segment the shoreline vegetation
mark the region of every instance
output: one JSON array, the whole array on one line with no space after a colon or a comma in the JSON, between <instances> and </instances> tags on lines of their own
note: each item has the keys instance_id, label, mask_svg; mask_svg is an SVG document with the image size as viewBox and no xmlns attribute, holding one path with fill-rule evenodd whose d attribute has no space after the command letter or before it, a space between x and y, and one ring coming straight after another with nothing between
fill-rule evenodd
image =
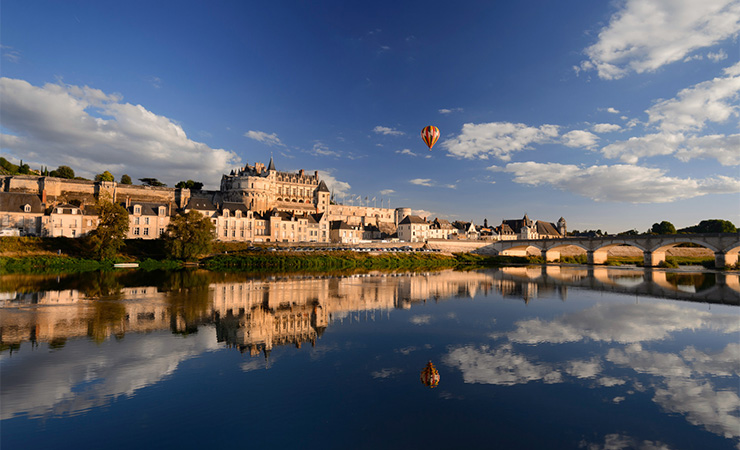
<instances>
[{"instance_id":1,"label":"shoreline vegetation","mask_svg":"<svg viewBox=\"0 0 740 450\"><path fill-rule=\"evenodd\" d=\"M140 270L175 270L195 266L218 272L242 271L263 272L321 271L358 269L371 270L424 270L449 268L468 269L512 265L546 264L541 256L518 257L506 256L485 256L468 253L400 252L384 252L339 250L323 251L319 248L312 248L311 252L285 250L275 251L276 246L267 245L258 247L243 243L215 243L211 255L205 255L196 262L167 259L163 243L159 241L127 240L115 258L103 260L90 259L88 250L80 239L24 237L0 237L0 273L70 273L103 270L113 270L116 263L138 262ZM662 267L673 268L683 265L699 265L713 269L713 259L705 257L669 257ZM609 257L606 264L610 266L629 265L642 266L642 257ZM586 254L563 257L553 264L586 264Z\"/></svg>"}]
</instances>

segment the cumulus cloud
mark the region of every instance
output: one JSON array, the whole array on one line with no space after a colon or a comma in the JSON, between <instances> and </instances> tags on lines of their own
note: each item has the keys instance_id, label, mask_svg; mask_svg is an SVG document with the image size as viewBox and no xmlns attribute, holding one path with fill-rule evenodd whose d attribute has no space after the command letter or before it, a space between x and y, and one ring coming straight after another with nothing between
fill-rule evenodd
<instances>
[{"instance_id":1,"label":"cumulus cloud","mask_svg":"<svg viewBox=\"0 0 740 450\"><path fill-rule=\"evenodd\" d=\"M554 163L523 162L508 164L503 171L514 174L514 182L533 186L550 185L556 188L599 201L605 201L639 203L662 203L712 194L740 193L740 179L718 175L711 178L699 179L671 177L666 175L666 171L662 169L641 167L632 165L592 166L584 167Z\"/></svg>"},{"instance_id":2,"label":"cumulus cloud","mask_svg":"<svg viewBox=\"0 0 740 450\"><path fill-rule=\"evenodd\" d=\"M326 145L322 142L316 141L313 146L309 153L315 156L325 156L340 157L341 153L332 150Z\"/></svg>"},{"instance_id":3,"label":"cumulus cloud","mask_svg":"<svg viewBox=\"0 0 740 450\"><path fill-rule=\"evenodd\" d=\"M588 59L580 64L580 69L585 70L596 69L600 78L609 80L621 78L632 72L638 73L651 72L667 64L682 60L691 53L699 49L709 47L737 35L740 30L740 4L735 0L725 0L687 1L677 2L673 0L627 0L611 18L608 25L600 31L596 43L584 50Z\"/></svg>"},{"instance_id":4,"label":"cumulus cloud","mask_svg":"<svg viewBox=\"0 0 740 450\"><path fill-rule=\"evenodd\" d=\"M119 94L107 94L97 89L61 84L48 84L38 87L20 79L0 78L0 100L3 113L3 127L11 133L2 136L2 152L33 164L44 164L49 166L70 165L82 176L89 177L106 170L119 175L127 172L133 178L154 176L172 186L189 173L211 186L216 186L222 174L242 163L234 152L221 149L214 149L205 144L189 139L182 127L169 118L155 114L142 106L124 103Z\"/></svg>"},{"instance_id":5,"label":"cumulus cloud","mask_svg":"<svg viewBox=\"0 0 740 450\"><path fill-rule=\"evenodd\" d=\"M396 136L400 136L406 134L403 132L389 127L381 126L376 126L373 130L376 134L389 135Z\"/></svg>"},{"instance_id":6,"label":"cumulus cloud","mask_svg":"<svg viewBox=\"0 0 740 450\"><path fill-rule=\"evenodd\" d=\"M462 112L463 110L463 108L454 108L448 109L442 108L444 109L440 109L437 111L441 114L450 114L454 112Z\"/></svg>"},{"instance_id":7,"label":"cumulus cloud","mask_svg":"<svg viewBox=\"0 0 740 450\"><path fill-rule=\"evenodd\" d=\"M626 163L635 164L642 158L663 155L672 155L686 139L683 134L660 133L656 133L643 136L629 138L628 140L615 142L605 146L601 149L601 153L608 158L617 158Z\"/></svg>"},{"instance_id":8,"label":"cumulus cloud","mask_svg":"<svg viewBox=\"0 0 740 450\"><path fill-rule=\"evenodd\" d=\"M605 110L608 112L614 114L618 114L621 112L615 108L611 107L609 107Z\"/></svg>"},{"instance_id":9,"label":"cumulus cloud","mask_svg":"<svg viewBox=\"0 0 740 450\"><path fill-rule=\"evenodd\" d=\"M413 152L409 149L404 149L402 150L398 150L394 153L405 155L412 156L418 156L417 154Z\"/></svg>"},{"instance_id":10,"label":"cumulus cloud","mask_svg":"<svg viewBox=\"0 0 740 450\"><path fill-rule=\"evenodd\" d=\"M592 131L596 132L597 133L606 133L613 132L621 130L621 126L616 124L604 123L599 123L601 124L596 124L592 126Z\"/></svg>"},{"instance_id":11,"label":"cumulus cloud","mask_svg":"<svg viewBox=\"0 0 740 450\"><path fill-rule=\"evenodd\" d=\"M244 134L244 136L257 141L271 146L275 145L280 146L284 145L278 137L276 133L269 134L265 132L259 131L255 131L251 130Z\"/></svg>"},{"instance_id":12,"label":"cumulus cloud","mask_svg":"<svg viewBox=\"0 0 740 450\"><path fill-rule=\"evenodd\" d=\"M699 83L689 88L681 90L675 98L659 102L647 110L649 124L656 124L663 132L674 133L702 130L706 122L722 123L732 117L737 117L739 107L737 102L740 92L740 62L724 70L726 76Z\"/></svg>"},{"instance_id":13,"label":"cumulus cloud","mask_svg":"<svg viewBox=\"0 0 740 450\"><path fill-rule=\"evenodd\" d=\"M333 169L328 169L326 170L318 170L319 179L325 182L329 191L334 193L334 195L340 196L344 196L349 194L351 187L349 183L337 180L333 175Z\"/></svg>"},{"instance_id":14,"label":"cumulus cloud","mask_svg":"<svg viewBox=\"0 0 740 450\"><path fill-rule=\"evenodd\" d=\"M727 59L728 56L726 52L722 49L721 49L717 52L711 52L707 54L707 58L712 61L714 62L718 62Z\"/></svg>"},{"instance_id":15,"label":"cumulus cloud","mask_svg":"<svg viewBox=\"0 0 740 450\"><path fill-rule=\"evenodd\" d=\"M431 179L418 178L414 179L408 181L412 184L428 187L443 187L451 189L455 189L457 184L441 184L436 182Z\"/></svg>"},{"instance_id":16,"label":"cumulus cloud","mask_svg":"<svg viewBox=\"0 0 740 450\"><path fill-rule=\"evenodd\" d=\"M382 195L390 195L396 192L392 189L383 189L385 190L381 190L380 193Z\"/></svg>"},{"instance_id":17,"label":"cumulus cloud","mask_svg":"<svg viewBox=\"0 0 740 450\"><path fill-rule=\"evenodd\" d=\"M715 159L723 165L728 166L740 165L740 134L728 135L710 135L698 137L692 137L685 142L685 145L676 152L676 157L683 161L687 161L694 158L710 158Z\"/></svg>"},{"instance_id":18,"label":"cumulus cloud","mask_svg":"<svg viewBox=\"0 0 740 450\"><path fill-rule=\"evenodd\" d=\"M558 136L558 127L554 125L544 125L540 127L532 127L520 123L516 124L505 122L494 122L481 124L464 124L461 133L456 137L445 141L441 144L453 156L471 159L477 158L484 159L495 157L505 161L510 161L512 153L530 148L531 144L550 142Z\"/></svg>"},{"instance_id":19,"label":"cumulus cloud","mask_svg":"<svg viewBox=\"0 0 740 450\"><path fill-rule=\"evenodd\" d=\"M590 132L583 130L572 130L562 136L561 140L563 144L569 147L575 148L579 147L588 148L594 147L599 139L599 137Z\"/></svg>"}]
</instances>

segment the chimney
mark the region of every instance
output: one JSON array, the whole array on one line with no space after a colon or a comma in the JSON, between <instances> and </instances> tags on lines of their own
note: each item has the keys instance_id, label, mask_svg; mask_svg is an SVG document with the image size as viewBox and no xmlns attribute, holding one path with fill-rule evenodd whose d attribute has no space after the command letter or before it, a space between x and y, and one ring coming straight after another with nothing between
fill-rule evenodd
<instances>
[{"instance_id":1,"label":"chimney","mask_svg":"<svg viewBox=\"0 0 740 450\"><path fill-rule=\"evenodd\" d=\"M42 189L42 199L41 199L43 204L46 204L47 202L47 192L45 188L43 191Z\"/></svg>"},{"instance_id":2,"label":"chimney","mask_svg":"<svg viewBox=\"0 0 740 450\"><path fill-rule=\"evenodd\" d=\"M126 198L125 207L128 208L130 207L130 196L127 196Z\"/></svg>"}]
</instances>

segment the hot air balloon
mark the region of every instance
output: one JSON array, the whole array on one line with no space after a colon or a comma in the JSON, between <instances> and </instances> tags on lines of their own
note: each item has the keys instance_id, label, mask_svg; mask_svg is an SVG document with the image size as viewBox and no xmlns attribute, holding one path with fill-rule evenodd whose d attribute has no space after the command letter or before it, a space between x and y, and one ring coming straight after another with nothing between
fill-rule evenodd
<instances>
[{"instance_id":1,"label":"hot air balloon","mask_svg":"<svg viewBox=\"0 0 740 450\"><path fill-rule=\"evenodd\" d=\"M421 372L420 378L422 383L426 386L430 388L434 388L438 385L440 380L440 376L438 370L434 366L430 360L425 367Z\"/></svg>"},{"instance_id":2,"label":"hot air balloon","mask_svg":"<svg viewBox=\"0 0 740 450\"><path fill-rule=\"evenodd\" d=\"M423 128L421 134L423 140L429 148L430 151L440 136L440 132L438 128L430 125Z\"/></svg>"}]
</instances>

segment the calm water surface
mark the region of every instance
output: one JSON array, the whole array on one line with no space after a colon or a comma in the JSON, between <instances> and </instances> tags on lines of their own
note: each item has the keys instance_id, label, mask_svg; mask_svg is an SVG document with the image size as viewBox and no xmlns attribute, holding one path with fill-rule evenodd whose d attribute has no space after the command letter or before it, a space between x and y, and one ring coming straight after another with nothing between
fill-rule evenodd
<instances>
[{"instance_id":1,"label":"calm water surface","mask_svg":"<svg viewBox=\"0 0 740 450\"><path fill-rule=\"evenodd\" d=\"M506 268L467 272L385 273L266 276L188 272L171 273L134 271L59 277L25 275L0 277L0 414L0 443L3 449L66 448L398 448L735 449L740 445L740 289L737 274L726 274L551 266ZM431 389L420 382L420 372L430 360L440 372L439 385Z\"/></svg>"}]
</instances>

